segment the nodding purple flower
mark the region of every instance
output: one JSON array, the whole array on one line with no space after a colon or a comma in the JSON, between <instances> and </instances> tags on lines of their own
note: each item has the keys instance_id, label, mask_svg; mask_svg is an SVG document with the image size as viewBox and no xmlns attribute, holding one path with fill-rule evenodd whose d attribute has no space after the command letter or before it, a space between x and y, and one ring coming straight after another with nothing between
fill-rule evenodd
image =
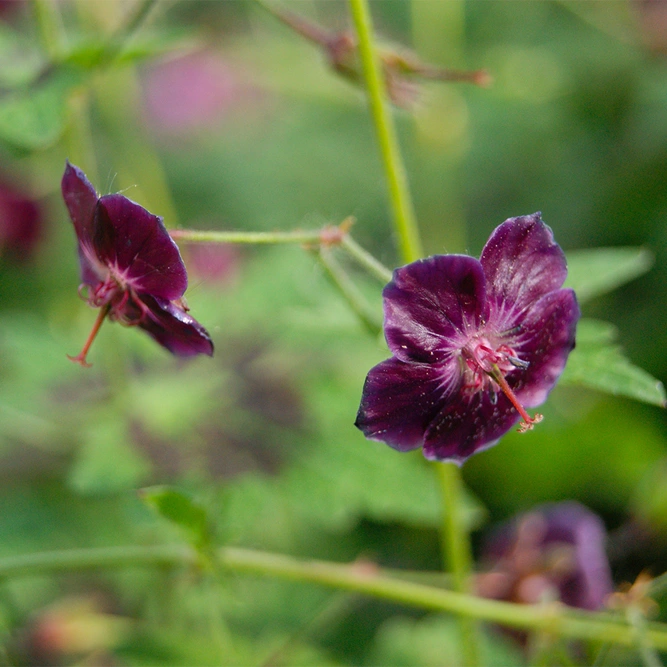
<instances>
[{"instance_id":1,"label":"nodding purple flower","mask_svg":"<svg viewBox=\"0 0 667 667\"><path fill-rule=\"evenodd\" d=\"M139 326L161 345L177 356L213 355L213 344L206 330L188 314L182 297L187 287L187 274L177 246L169 235L161 219L122 195L113 194L100 197L81 170L67 162L62 182L62 192L78 239L82 284L79 292L87 292L87 300L90 305L101 309L92 331L80 354L69 359L87 367L86 355L105 317L127 326Z\"/></svg>"},{"instance_id":2,"label":"nodding purple flower","mask_svg":"<svg viewBox=\"0 0 667 667\"><path fill-rule=\"evenodd\" d=\"M488 569L477 577L477 592L484 597L528 604L557 600L571 606L594 611L603 607L613 588L609 564L605 551L606 531L600 518L581 504L571 501L539 506L497 530L484 547L483 557Z\"/></svg>"},{"instance_id":3,"label":"nodding purple flower","mask_svg":"<svg viewBox=\"0 0 667 667\"><path fill-rule=\"evenodd\" d=\"M373 367L366 378L356 424L367 438L382 441L402 452L422 447L426 459L461 463L475 453L493 445L521 418L520 432L527 430L542 419L541 415L529 416L526 409L542 404L563 370L569 353L573 348L579 311L574 291L561 288L567 273L566 260L551 231L538 214L508 219L495 230L484 247L480 260L464 255L435 256L395 269L392 281L384 289L384 332L393 357Z\"/></svg>"}]
</instances>

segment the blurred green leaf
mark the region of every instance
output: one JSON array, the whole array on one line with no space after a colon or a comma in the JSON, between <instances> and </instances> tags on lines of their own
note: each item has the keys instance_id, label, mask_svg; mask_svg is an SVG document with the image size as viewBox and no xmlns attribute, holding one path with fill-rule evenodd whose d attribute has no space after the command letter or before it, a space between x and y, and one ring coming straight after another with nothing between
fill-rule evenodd
<instances>
[{"instance_id":1,"label":"blurred green leaf","mask_svg":"<svg viewBox=\"0 0 667 667\"><path fill-rule=\"evenodd\" d=\"M84 441L69 475L69 483L77 492L95 494L113 493L123 490L134 488L147 473L149 469L148 464L129 443L130 441L126 428L126 423L118 418L115 412L110 412L108 416L91 420L83 430L82 436Z\"/></svg>"},{"instance_id":2,"label":"blurred green leaf","mask_svg":"<svg viewBox=\"0 0 667 667\"><path fill-rule=\"evenodd\" d=\"M595 297L607 293L647 272L653 264L654 258L652 253L645 248L619 247L617 248L597 248L589 250L572 251L567 253L568 269L568 276L565 283L565 287L573 288L581 304Z\"/></svg>"},{"instance_id":3,"label":"blurred green leaf","mask_svg":"<svg viewBox=\"0 0 667 667\"><path fill-rule=\"evenodd\" d=\"M54 143L63 132L67 118L67 100L71 90L82 82L84 74L78 69L63 66L50 70L31 85L18 91L4 94L0 99L0 139L15 148L26 150L42 149Z\"/></svg>"},{"instance_id":4,"label":"blurred green leaf","mask_svg":"<svg viewBox=\"0 0 667 667\"><path fill-rule=\"evenodd\" d=\"M185 493L172 487L164 486L146 487L140 491L140 496L145 503L163 517L183 530L187 535L190 542L198 549L209 546L211 542L210 524L206 509Z\"/></svg>"},{"instance_id":5,"label":"blurred green leaf","mask_svg":"<svg viewBox=\"0 0 667 667\"><path fill-rule=\"evenodd\" d=\"M579 322L577 330L577 346L570 356L564 373L561 378L561 383L582 385L615 395L621 395L658 406L664 407L667 398L662 384L645 371L633 365L624 355L620 346L616 343L617 331L613 325L605 322L589 319L584 319Z\"/></svg>"},{"instance_id":6,"label":"blurred green leaf","mask_svg":"<svg viewBox=\"0 0 667 667\"><path fill-rule=\"evenodd\" d=\"M369 664L387 667L455 667L461 664L460 641L460 631L457 622L449 617L429 616L419 620L398 616L387 620L380 629L376 637ZM519 665L523 662L517 648L497 634L483 633L480 647L483 658L483 664L491 666L512 665Z\"/></svg>"}]
</instances>

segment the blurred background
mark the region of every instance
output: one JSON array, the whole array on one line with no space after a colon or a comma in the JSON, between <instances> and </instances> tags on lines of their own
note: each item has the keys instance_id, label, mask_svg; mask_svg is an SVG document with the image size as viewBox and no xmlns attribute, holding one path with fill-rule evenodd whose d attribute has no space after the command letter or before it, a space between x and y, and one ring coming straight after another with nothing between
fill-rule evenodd
<instances>
[{"instance_id":1,"label":"blurred background","mask_svg":"<svg viewBox=\"0 0 667 667\"><path fill-rule=\"evenodd\" d=\"M391 268L397 265L383 176L362 89L333 72L324 53L251 0L158 2L111 63L100 54L144 4L120 1L10 1L0 6L0 557L46 550L180 541L180 534L141 503L135 490L151 484L174 484L208 507L219 542L343 562L363 558L389 567L440 570L438 493L432 471L418 452L402 455L364 437L352 426L368 368L389 355L382 341L369 336L328 281L316 259L299 247L182 246L190 282L188 305L215 340L215 359L174 360L140 331L106 323L91 351L91 370L72 365L64 355L78 353L96 315L77 295L79 276L75 237L58 189L66 157L83 169L101 194L119 191L165 218L166 227L225 230L314 229L355 216L354 237ZM657 0L629 2L384 0L371 3L378 33L387 49L411 50L426 63L460 69L486 69L494 81L488 88L430 81L411 82L395 112L426 253L479 252L491 231L507 217L540 211L565 251L602 246L643 246L656 258L651 272L585 307L583 314L612 322L630 359L664 382L667 374L667 3ZM215 582L187 571L130 568L110 572L31 577L3 581L0 590L0 655L7 664L444 665L456 635L449 619L299 584L230 577ZM493 526L540 503L576 499L604 518L614 581L632 581L644 569L655 576L667 569L667 423L661 409L575 387L557 387L544 409L545 421L529 435L508 434L497 447L472 458L464 467L476 553ZM350 28L347 4L341 0L285 0L281 5L334 32ZM521 664L520 650L509 639L494 637L494 664ZM380 285L348 266L354 278L381 313Z\"/></svg>"}]
</instances>

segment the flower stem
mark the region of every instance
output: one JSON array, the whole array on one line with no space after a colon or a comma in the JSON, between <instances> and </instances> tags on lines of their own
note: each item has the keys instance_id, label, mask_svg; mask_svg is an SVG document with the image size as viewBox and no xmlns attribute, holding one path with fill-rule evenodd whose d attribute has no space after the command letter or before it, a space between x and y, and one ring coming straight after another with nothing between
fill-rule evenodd
<instances>
[{"instance_id":1,"label":"flower stem","mask_svg":"<svg viewBox=\"0 0 667 667\"><path fill-rule=\"evenodd\" d=\"M251 575L267 576L287 580L319 584L338 589L356 592L415 607L457 614L531 631L544 631L564 637L614 643L626 646L637 646L636 630L619 617L606 613L593 613L557 605L521 605L480 598L396 578L374 565L359 563L343 564L311 560L301 560L288 556L240 548L226 547L216 552L219 565L228 570ZM180 545L159 546L98 548L39 553L0 559L0 579L60 572L138 566L167 567L195 567L199 559L194 549ZM645 624L645 637L656 650L667 651L667 624L653 622Z\"/></svg>"},{"instance_id":2,"label":"flower stem","mask_svg":"<svg viewBox=\"0 0 667 667\"><path fill-rule=\"evenodd\" d=\"M441 537L445 568L452 573L454 580L454 589L461 594L471 594L472 557L468 533L462 513L463 504L462 500L463 485L460 470L454 463L435 463L442 493L443 521ZM461 617L460 622L463 662L467 667L481 664L478 649L479 644L475 624L472 619Z\"/></svg>"},{"instance_id":3,"label":"flower stem","mask_svg":"<svg viewBox=\"0 0 667 667\"><path fill-rule=\"evenodd\" d=\"M362 294L333 255L330 248L322 246L318 254L319 259L333 284L345 298L353 311L372 336L378 336L382 328L381 322Z\"/></svg>"},{"instance_id":4,"label":"flower stem","mask_svg":"<svg viewBox=\"0 0 667 667\"><path fill-rule=\"evenodd\" d=\"M343 238L341 242L341 247L347 251L357 262L365 268L382 283L388 283L392 278L392 272L382 264L372 255L358 244L348 233Z\"/></svg>"},{"instance_id":5,"label":"flower stem","mask_svg":"<svg viewBox=\"0 0 667 667\"><path fill-rule=\"evenodd\" d=\"M321 242L321 230L309 231L267 232L221 231L203 231L179 229L173 229L168 231L175 241L190 243L227 243L250 244L283 244L288 243L317 244Z\"/></svg>"},{"instance_id":6,"label":"flower stem","mask_svg":"<svg viewBox=\"0 0 667 667\"><path fill-rule=\"evenodd\" d=\"M415 261L423 255L420 238L414 213L406 173L400 153L394 122L388 108L384 77L376 49L371 17L367 0L349 0L352 15L359 43L359 53L362 64L371 112L380 149L389 193L394 224L397 233L402 261L407 262Z\"/></svg>"},{"instance_id":7,"label":"flower stem","mask_svg":"<svg viewBox=\"0 0 667 667\"><path fill-rule=\"evenodd\" d=\"M393 214L393 219L398 238L401 257L404 262L411 262L420 258L423 254L405 170L402 160L392 117L389 112L383 74L376 51L371 18L367 0L349 0L359 43L359 49L372 115L384 165ZM469 538L460 518L460 489L462 485L459 468L449 466L440 466L448 471L439 475L443 499L448 499L444 512L443 539L447 563L452 570L459 593L467 593L471 567ZM469 667L479 664L477 649L478 644L474 626L468 620L462 620L461 632L464 658Z\"/></svg>"}]
</instances>

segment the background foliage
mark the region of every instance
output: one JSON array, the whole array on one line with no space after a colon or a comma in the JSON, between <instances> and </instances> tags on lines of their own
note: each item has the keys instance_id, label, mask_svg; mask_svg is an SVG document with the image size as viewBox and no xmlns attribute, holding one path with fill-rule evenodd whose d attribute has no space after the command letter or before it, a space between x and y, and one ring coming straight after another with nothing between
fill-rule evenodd
<instances>
[{"instance_id":1,"label":"background foliage","mask_svg":"<svg viewBox=\"0 0 667 667\"><path fill-rule=\"evenodd\" d=\"M40 203L44 221L34 253L20 259L4 245L0 272L0 556L63 548L181 541L184 533L155 514L135 493L139 487L172 484L190 493L211 520L206 540L333 560L368 559L389 567L439 570L439 500L434 478L419 452L399 454L364 438L352 425L366 371L388 354L382 342L368 335L330 284L313 256L297 247L227 248L203 259L194 247L182 250L190 272L189 306L216 341L215 359L174 360L137 331L106 325L95 344L88 372L67 362L86 336L95 315L77 298L78 272L74 236L58 191L65 157L82 167L101 193L119 191L164 217L168 227L264 230L314 228L355 215L355 237L390 266L397 265L380 166L362 91L334 74L314 45L303 41L251 1L159 3L132 38L113 47L137 4L121 2L8 3L0 25L0 161L6 180ZM587 323L580 328L577 355L544 409L545 420L533 433L507 435L499 446L471 459L463 469L470 491L468 514L477 541L495 524L540 502L575 498L602 515L610 532L609 552L616 582L667 570L667 427L663 410L622 396L661 401L654 379L667 381L667 123L667 27L652 3L541 1L528 3L387 0L371 3L380 35L441 66L488 69L495 82L486 90L462 84L420 83L417 100L396 114L427 253L468 252L477 256L490 231L507 217L540 211L569 255ZM141 664L430 665L457 664L456 635L449 619L299 584L139 568L108 572L9 579L0 590L0 624L6 662L18 664ZM284 4L335 30L349 26L346 3L302 0ZM489 634L489 664L522 663L518 650L508 639ZM363 275L353 275L380 313L379 287ZM595 257L580 252L597 246L627 248ZM618 344L649 377L620 357ZM621 665L627 656L617 650L606 658Z\"/></svg>"}]
</instances>

